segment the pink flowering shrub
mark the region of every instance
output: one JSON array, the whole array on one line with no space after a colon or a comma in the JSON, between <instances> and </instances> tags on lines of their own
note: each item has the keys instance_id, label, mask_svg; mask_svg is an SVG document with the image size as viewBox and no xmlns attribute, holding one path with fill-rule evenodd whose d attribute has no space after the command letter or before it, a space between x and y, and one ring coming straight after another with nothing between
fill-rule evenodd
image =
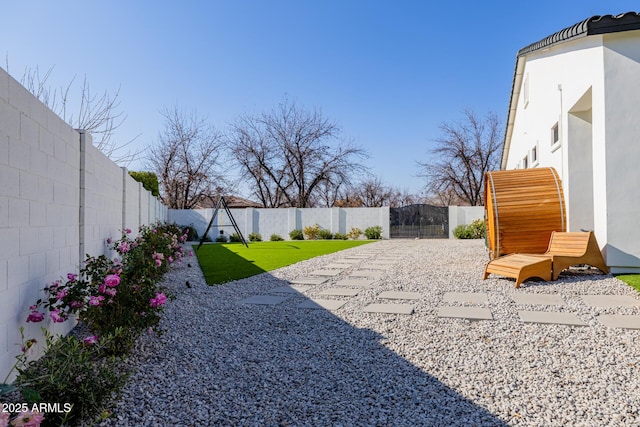
<instances>
[{"instance_id":1,"label":"pink flowering shrub","mask_svg":"<svg viewBox=\"0 0 640 427\"><path fill-rule=\"evenodd\" d=\"M58 280L45 289L48 295L47 299L38 301L31 309L27 322L42 322L47 315L53 322L64 322L72 316L78 316L89 328L93 335L99 337L112 333L116 330L120 331L114 342L113 351L117 353L127 352L132 346L137 336L144 331L157 326L166 300L166 295L159 290L157 284L172 263L180 262L183 257L182 244L187 237L178 226L164 224L151 227L141 227L139 235L132 239L130 229L125 229L119 240L107 239L108 248L114 251L118 255L112 260L105 256L93 257L88 256L78 274L69 273L65 280Z\"/></svg>"}]
</instances>

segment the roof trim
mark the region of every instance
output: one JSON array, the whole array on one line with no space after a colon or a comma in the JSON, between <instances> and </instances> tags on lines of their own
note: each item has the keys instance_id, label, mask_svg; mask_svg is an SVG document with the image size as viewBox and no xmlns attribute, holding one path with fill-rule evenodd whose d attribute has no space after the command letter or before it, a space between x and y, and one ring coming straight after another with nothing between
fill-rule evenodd
<instances>
[{"instance_id":1,"label":"roof trim","mask_svg":"<svg viewBox=\"0 0 640 427\"><path fill-rule=\"evenodd\" d=\"M531 44L519 50L517 54L507 120L502 154L500 163L502 169L506 169L506 154L509 150L516 111L516 107L519 96L522 73L526 55L539 50L548 48L557 44L583 37L594 35L636 30L640 30L640 13L631 11L617 15L596 15L553 34L537 42Z\"/></svg>"},{"instance_id":2,"label":"roof trim","mask_svg":"<svg viewBox=\"0 0 640 427\"><path fill-rule=\"evenodd\" d=\"M627 12L615 16L611 15L593 16L572 26L555 33L537 42L522 48L518 53L518 57L559 43L577 38L591 35L611 33L634 30L640 29L640 13L634 12Z\"/></svg>"}]
</instances>

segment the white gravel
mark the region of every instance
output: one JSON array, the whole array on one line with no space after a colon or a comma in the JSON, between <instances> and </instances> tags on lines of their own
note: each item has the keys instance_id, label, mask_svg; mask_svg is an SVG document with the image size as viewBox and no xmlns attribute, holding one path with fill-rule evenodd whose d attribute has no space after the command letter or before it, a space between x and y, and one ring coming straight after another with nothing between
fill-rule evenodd
<instances>
[{"instance_id":1,"label":"white gravel","mask_svg":"<svg viewBox=\"0 0 640 427\"><path fill-rule=\"evenodd\" d=\"M640 330L606 328L596 320L599 314L640 314L640 307L595 308L586 306L579 296L590 294L630 295L640 299L636 292L611 276L584 271L562 276L556 283L526 282L516 291L513 280L496 278L481 280L488 256L481 241L431 240L395 240L383 241L295 264L269 273L219 286L206 286L194 256L168 273L163 284L178 296L167 304L162 324L164 335L143 337L129 361L137 371L131 377L110 419L101 426L450 426L565 426L640 425ZM348 301L337 312L297 308L298 304L343 278L344 274L275 306L241 304L244 298L262 294L331 263L345 259L350 253L371 255L353 269L384 258L396 260L374 284L354 297L321 297ZM478 306L491 309L494 320L476 322L436 317L440 305L465 305L441 301L445 292L487 292L489 302ZM396 301L416 305L413 316L362 312L367 303L380 302L376 295L387 290L419 292L420 301ZM586 327L559 325L525 324L519 320L518 310L566 311L589 323ZM558 294L567 302L562 306L517 306L509 296L516 292Z\"/></svg>"}]
</instances>

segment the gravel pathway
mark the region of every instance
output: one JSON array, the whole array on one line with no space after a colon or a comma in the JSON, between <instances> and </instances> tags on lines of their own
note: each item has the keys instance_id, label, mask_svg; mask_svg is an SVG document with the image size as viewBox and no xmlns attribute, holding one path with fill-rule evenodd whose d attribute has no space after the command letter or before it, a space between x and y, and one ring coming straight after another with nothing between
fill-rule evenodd
<instances>
[{"instance_id":1,"label":"gravel pathway","mask_svg":"<svg viewBox=\"0 0 640 427\"><path fill-rule=\"evenodd\" d=\"M526 282L516 291L511 280L492 277L482 282L482 272L488 258L481 241L435 240L387 240L302 262L269 273L215 287L207 287L194 257L168 273L163 284L178 296L167 304L162 324L166 332L160 337L144 336L129 361L135 369L111 418L100 426L446 426L562 426L640 425L640 330L606 328L595 319L600 314L640 314L640 307L591 308L583 303L582 294L639 295L611 275L575 273L552 283ZM385 258L383 276L356 296L331 296L347 303L336 311L297 308L298 304L318 294L342 277L335 277L276 306L239 303L244 299L261 294L356 254L369 255L360 266ZM438 306L466 304L442 302L446 292L487 292L489 302L475 306L490 308L495 320L475 321L437 317ZM413 315L367 313L362 310L383 291L418 292ZM589 324L584 327L522 323L517 310L571 311ZM562 306L517 306L510 296L517 292L561 295L566 304Z\"/></svg>"}]
</instances>

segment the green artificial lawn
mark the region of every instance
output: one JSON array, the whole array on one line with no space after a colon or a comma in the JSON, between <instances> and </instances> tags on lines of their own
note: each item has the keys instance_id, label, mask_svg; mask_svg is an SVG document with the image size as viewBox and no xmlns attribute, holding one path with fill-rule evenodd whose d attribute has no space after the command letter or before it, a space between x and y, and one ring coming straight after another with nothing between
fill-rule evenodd
<instances>
[{"instance_id":1,"label":"green artificial lawn","mask_svg":"<svg viewBox=\"0 0 640 427\"><path fill-rule=\"evenodd\" d=\"M373 242L369 240L312 240L305 241L249 242L249 248L240 243L217 243L205 244L197 250L195 245L194 250L208 285L218 284L240 279L276 269L318 256L331 253Z\"/></svg>"},{"instance_id":2,"label":"green artificial lawn","mask_svg":"<svg viewBox=\"0 0 640 427\"><path fill-rule=\"evenodd\" d=\"M640 274L631 274L627 275L618 275L615 277L623 281L633 288L637 291L640 292Z\"/></svg>"}]
</instances>

